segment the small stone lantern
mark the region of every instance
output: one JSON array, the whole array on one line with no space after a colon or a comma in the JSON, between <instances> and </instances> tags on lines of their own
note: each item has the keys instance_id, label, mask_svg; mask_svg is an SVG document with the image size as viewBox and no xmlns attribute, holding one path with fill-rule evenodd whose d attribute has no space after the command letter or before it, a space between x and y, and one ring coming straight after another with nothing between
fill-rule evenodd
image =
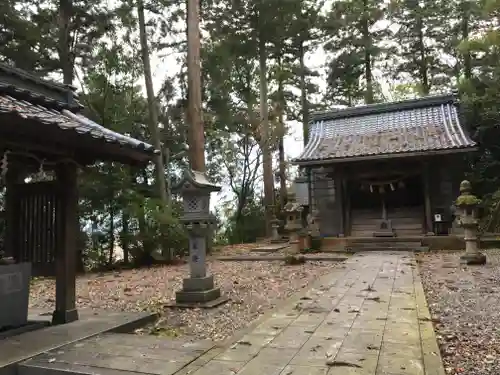
<instances>
[{"instance_id":1,"label":"small stone lantern","mask_svg":"<svg viewBox=\"0 0 500 375\"><path fill-rule=\"evenodd\" d=\"M309 216L308 221L308 229L310 236L314 238L318 238L322 235L320 234L319 217L319 211L315 208L313 208L312 212L307 216Z\"/></svg>"},{"instance_id":2,"label":"small stone lantern","mask_svg":"<svg viewBox=\"0 0 500 375\"><path fill-rule=\"evenodd\" d=\"M282 238L278 232L279 227L280 225L280 221L276 216L274 213L271 222L272 232L271 243L278 243L282 242Z\"/></svg>"},{"instance_id":3,"label":"small stone lantern","mask_svg":"<svg viewBox=\"0 0 500 375\"><path fill-rule=\"evenodd\" d=\"M478 237L478 224L479 220L478 215L478 207L481 202L479 198L472 194L471 182L465 180L460 183L460 191L461 195L456 200L455 205L457 209L458 223L464 230L464 237L466 248L465 254L461 256L461 262L471 265L482 265L486 263L486 256L480 252L478 246L479 242Z\"/></svg>"},{"instance_id":4,"label":"small stone lantern","mask_svg":"<svg viewBox=\"0 0 500 375\"><path fill-rule=\"evenodd\" d=\"M303 208L300 204L296 202L295 197L295 193L289 191L288 196L287 203L284 207L284 211L286 216L286 223L284 228L289 234L289 241L294 251L299 252L301 249L301 245L299 239L299 234L303 228L302 223L302 219L301 215L303 210Z\"/></svg>"},{"instance_id":5,"label":"small stone lantern","mask_svg":"<svg viewBox=\"0 0 500 375\"><path fill-rule=\"evenodd\" d=\"M207 275L206 262L207 237L212 235L216 217L210 213L210 196L212 192L221 191L220 187L210 182L205 173L190 170L186 170L180 182L172 191L181 193L183 200L183 214L180 219L188 233L189 243L189 255L190 277L183 280L183 287L181 291L176 292L176 305L189 305L213 307L227 301L227 298L223 298L219 288L215 288L213 275Z\"/></svg>"}]
</instances>

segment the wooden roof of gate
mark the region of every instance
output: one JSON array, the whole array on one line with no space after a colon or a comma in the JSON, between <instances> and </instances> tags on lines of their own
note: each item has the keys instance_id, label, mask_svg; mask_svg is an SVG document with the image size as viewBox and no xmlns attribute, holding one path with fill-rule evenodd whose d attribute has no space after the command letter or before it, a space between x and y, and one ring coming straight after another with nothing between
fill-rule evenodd
<instances>
[{"instance_id":1,"label":"wooden roof of gate","mask_svg":"<svg viewBox=\"0 0 500 375\"><path fill-rule=\"evenodd\" d=\"M390 103L370 105L314 114L309 128L309 140L303 152L294 162L301 165L339 162L387 157L407 156L446 152L470 151L474 149L476 144L471 139L461 124L456 97L452 95L441 95Z\"/></svg>"},{"instance_id":2,"label":"wooden roof of gate","mask_svg":"<svg viewBox=\"0 0 500 375\"><path fill-rule=\"evenodd\" d=\"M0 136L3 142L11 141L17 144L28 144L51 147L56 151L64 150L89 162L99 159L120 161L125 163L146 162L157 152L152 145L108 129L82 115L83 106L79 103L73 87L56 83L42 79L23 71L0 63Z\"/></svg>"}]
</instances>

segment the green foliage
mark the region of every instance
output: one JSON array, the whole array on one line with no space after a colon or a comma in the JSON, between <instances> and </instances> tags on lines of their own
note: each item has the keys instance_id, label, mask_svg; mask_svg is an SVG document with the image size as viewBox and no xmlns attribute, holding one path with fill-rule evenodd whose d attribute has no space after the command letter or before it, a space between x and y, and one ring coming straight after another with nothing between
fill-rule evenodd
<instances>
[{"instance_id":1,"label":"green foliage","mask_svg":"<svg viewBox=\"0 0 500 375\"><path fill-rule=\"evenodd\" d=\"M464 206L479 206L481 203L481 199L480 199L473 195L460 195L456 200L455 204L459 207Z\"/></svg>"},{"instance_id":2,"label":"green foliage","mask_svg":"<svg viewBox=\"0 0 500 375\"><path fill-rule=\"evenodd\" d=\"M446 30L442 28L448 17L448 12L451 8L446 1L426 0L419 2L408 0L396 0L391 3L391 19L397 23L398 27L393 35L397 43L390 51L394 53L390 62L394 78L398 80L410 80L415 82L416 95L428 95L435 88L442 91L453 77L447 72L448 66L442 57L441 41L447 37Z\"/></svg>"},{"instance_id":3,"label":"green foliage","mask_svg":"<svg viewBox=\"0 0 500 375\"><path fill-rule=\"evenodd\" d=\"M491 198L497 191L500 184L500 148L496 140L500 135L498 125L500 121L500 68L498 64L500 57L500 34L496 25L491 23L492 18L497 14L500 8L498 2L487 2L482 15L482 32L463 40L459 45L459 52L462 57L472 59L470 75L466 75L461 83L464 113L471 132L478 143L480 150L470 161L472 171L470 178L475 188L475 193L485 198L485 206L490 202L494 205L496 200ZM477 17L477 10L473 15Z\"/></svg>"},{"instance_id":4,"label":"green foliage","mask_svg":"<svg viewBox=\"0 0 500 375\"><path fill-rule=\"evenodd\" d=\"M343 0L332 3L325 27L328 33L328 40L324 48L331 53L328 64L328 89L326 95L327 100L334 104L352 106L363 100L368 104L377 100L375 93L374 75L375 63L382 56L384 49L382 43L387 35L387 29L377 29L374 25L385 19L386 6L382 0Z\"/></svg>"},{"instance_id":5,"label":"green foliage","mask_svg":"<svg viewBox=\"0 0 500 375\"><path fill-rule=\"evenodd\" d=\"M265 223L263 219L263 203L257 200L250 199L243 208L240 215L238 217L238 212L234 212L229 216L225 230L225 236L229 244L246 243L256 242L257 238L264 237L266 232Z\"/></svg>"}]
</instances>

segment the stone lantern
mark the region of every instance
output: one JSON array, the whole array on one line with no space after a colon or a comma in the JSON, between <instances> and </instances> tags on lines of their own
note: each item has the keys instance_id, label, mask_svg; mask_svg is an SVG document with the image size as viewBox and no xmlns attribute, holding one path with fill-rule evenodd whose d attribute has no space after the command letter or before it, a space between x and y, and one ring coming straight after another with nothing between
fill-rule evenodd
<instances>
[{"instance_id":1,"label":"stone lantern","mask_svg":"<svg viewBox=\"0 0 500 375\"><path fill-rule=\"evenodd\" d=\"M300 175L294 180L293 185L293 189L296 195L295 198L296 201L303 206L309 206L309 180L306 172L302 170Z\"/></svg>"},{"instance_id":2,"label":"stone lantern","mask_svg":"<svg viewBox=\"0 0 500 375\"><path fill-rule=\"evenodd\" d=\"M318 238L321 236L320 231L320 226L319 211L315 208L313 208L311 213L308 216L308 229L310 236L314 238Z\"/></svg>"},{"instance_id":3,"label":"stone lantern","mask_svg":"<svg viewBox=\"0 0 500 375\"><path fill-rule=\"evenodd\" d=\"M272 234L271 239L271 243L278 243L282 242L282 238L279 233L278 230L280 225L280 221L276 216L274 213L271 222Z\"/></svg>"},{"instance_id":4,"label":"stone lantern","mask_svg":"<svg viewBox=\"0 0 500 375\"><path fill-rule=\"evenodd\" d=\"M188 233L189 245L189 255L190 277L183 280L183 287L181 291L176 292L176 305L189 305L213 307L227 301L227 298L221 297L220 289L215 287L213 275L207 275L206 263L207 243L207 238L212 235L216 221L215 216L210 213L210 196L212 192L221 191L220 187L210 182L206 175L201 172L186 170L179 184L173 188L173 192L179 192L183 199L183 214L180 219Z\"/></svg>"},{"instance_id":5,"label":"stone lantern","mask_svg":"<svg viewBox=\"0 0 500 375\"><path fill-rule=\"evenodd\" d=\"M286 216L286 223L284 228L289 234L289 241L292 246L293 250L299 252L301 245L299 239L299 234L303 228L302 223L302 214L303 208L300 204L296 202L295 197L295 193L289 191L288 196L287 203L284 207L284 211Z\"/></svg>"},{"instance_id":6,"label":"stone lantern","mask_svg":"<svg viewBox=\"0 0 500 375\"><path fill-rule=\"evenodd\" d=\"M458 223L464 230L464 237L466 248L465 254L461 256L461 262L471 265L481 265L486 263L486 256L480 252L478 246L479 242L478 237L478 224L479 220L478 215L478 207L481 201L474 195L472 195L472 189L470 181L465 180L460 183L460 191L461 195L457 198L455 204L457 211L458 219Z\"/></svg>"}]
</instances>

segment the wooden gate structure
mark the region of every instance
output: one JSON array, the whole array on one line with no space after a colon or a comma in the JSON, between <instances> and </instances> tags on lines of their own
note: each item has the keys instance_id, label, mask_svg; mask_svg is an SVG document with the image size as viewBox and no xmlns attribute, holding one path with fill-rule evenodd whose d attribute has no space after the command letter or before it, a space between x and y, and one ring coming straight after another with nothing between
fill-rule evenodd
<instances>
[{"instance_id":1,"label":"wooden gate structure","mask_svg":"<svg viewBox=\"0 0 500 375\"><path fill-rule=\"evenodd\" d=\"M44 80L28 73L0 63L0 178L6 187L4 248L7 256L12 256L17 262L32 262L34 274L56 274L55 308L52 320L54 324L67 323L78 319L76 304L76 276L79 227L78 212L78 177L79 167L90 165L98 161L117 161L129 165L146 164L158 151L151 145L105 128L82 115L83 106L78 102L74 88ZM28 183L30 176L43 169L53 180Z\"/></svg>"},{"instance_id":2,"label":"wooden gate structure","mask_svg":"<svg viewBox=\"0 0 500 375\"><path fill-rule=\"evenodd\" d=\"M13 197L13 213L15 222L13 229L13 247L15 251L13 255L17 262L30 262L32 266L32 276L54 276L57 247L58 227L62 224L57 221L57 211L60 207L60 203L57 184L53 181L38 182L19 184L15 185Z\"/></svg>"}]
</instances>

